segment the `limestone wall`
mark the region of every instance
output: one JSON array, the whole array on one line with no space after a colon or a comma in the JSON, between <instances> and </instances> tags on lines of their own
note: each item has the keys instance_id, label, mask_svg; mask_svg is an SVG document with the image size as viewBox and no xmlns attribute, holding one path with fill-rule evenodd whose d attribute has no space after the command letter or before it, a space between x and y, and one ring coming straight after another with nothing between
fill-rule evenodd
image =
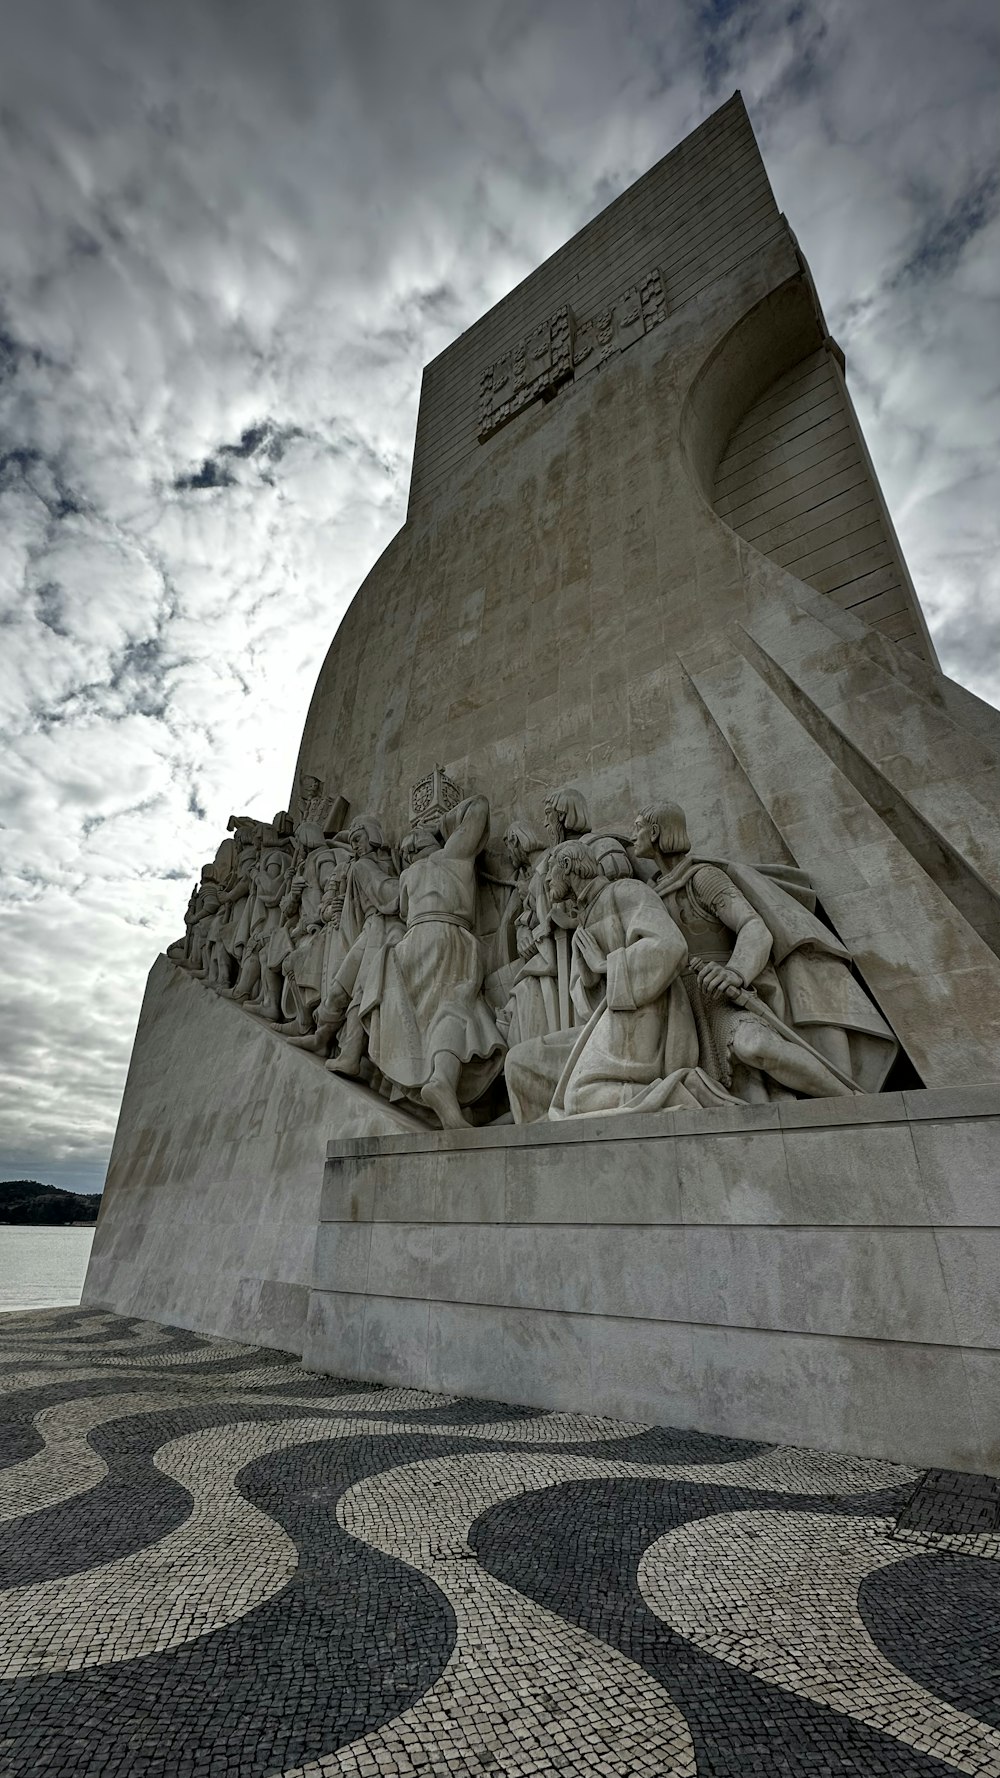
<instances>
[{"instance_id":1,"label":"limestone wall","mask_svg":"<svg viewBox=\"0 0 1000 1778\"><path fill-rule=\"evenodd\" d=\"M581 321L597 312L654 267L660 268L671 313L697 302L701 293L784 229L744 106L737 94L425 367L411 481L410 513L438 498L462 467L479 454L477 427L480 376L486 364L517 347L522 338L552 313L569 303Z\"/></svg>"},{"instance_id":2,"label":"limestone wall","mask_svg":"<svg viewBox=\"0 0 1000 1778\"><path fill-rule=\"evenodd\" d=\"M891 1093L863 1101L815 1101L714 1112L580 1120L566 1124L330 1146L303 1362L336 1375L562 1408L972 1471L1000 1472L1000 1092Z\"/></svg>"},{"instance_id":3,"label":"limestone wall","mask_svg":"<svg viewBox=\"0 0 1000 1778\"><path fill-rule=\"evenodd\" d=\"M399 1133L407 1119L364 1101L349 1084L335 1081L316 1060L292 1049L246 1013L213 995L161 956L150 973L84 1291L84 1304L212 1334L300 1352L326 1145L332 1131Z\"/></svg>"},{"instance_id":4,"label":"limestone wall","mask_svg":"<svg viewBox=\"0 0 1000 1778\"><path fill-rule=\"evenodd\" d=\"M439 762L462 789L490 797L496 835L514 818L538 827L545 791L568 782L584 793L597 827L627 827L636 809L672 798L687 809L695 850L762 862L794 862L809 872L826 909L926 1087L1000 1079L1000 717L938 672L806 266L785 220L758 207L759 158L738 96L636 187L643 204L674 222L644 234L624 197L434 362L424 394L410 519L366 580L334 640L311 703L298 762L404 833L410 788ZM558 287L576 312L575 281L634 272L638 240L660 256L664 312L627 335L615 309L607 355L594 370L588 358L477 443L475 420L482 371L550 314ZM700 197L732 191L733 253L699 260ZM704 276L691 292L664 268L684 236ZM466 416L461 443L445 450L445 383ZM732 504L748 463L763 504ZM796 445L818 425L821 432L804 481ZM777 473L791 472L777 509L767 504ZM744 176L756 221L739 222Z\"/></svg>"},{"instance_id":5,"label":"limestone wall","mask_svg":"<svg viewBox=\"0 0 1000 1778\"><path fill-rule=\"evenodd\" d=\"M720 516L757 549L867 624L934 662L934 657L922 616L868 460L835 352L822 347L785 373L753 404L730 438L715 478L715 507Z\"/></svg>"}]
</instances>

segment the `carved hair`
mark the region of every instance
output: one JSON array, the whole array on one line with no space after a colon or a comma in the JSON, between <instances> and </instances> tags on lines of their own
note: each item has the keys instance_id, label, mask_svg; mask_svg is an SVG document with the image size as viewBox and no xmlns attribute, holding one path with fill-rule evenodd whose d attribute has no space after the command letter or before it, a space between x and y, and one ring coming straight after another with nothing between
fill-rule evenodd
<instances>
[{"instance_id":1,"label":"carved hair","mask_svg":"<svg viewBox=\"0 0 1000 1778\"><path fill-rule=\"evenodd\" d=\"M583 834L589 830L590 821L587 803L581 793L573 787L566 786L555 789L545 797L544 807L547 812L551 810L560 816L568 833L573 834Z\"/></svg>"},{"instance_id":2,"label":"carved hair","mask_svg":"<svg viewBox=\"0 0 1000 1778\"><path fill-rule=\"evenodd\" d=\"M318 823L302 821L296 825L294 838L306 850L310 850L324 846L326 842L326 836L322 827Z\"/></svg>"},{"instance_id":3,"label":"carved hair","mask_svg":"<svg viewBox=\"0 0 1000 1778\"><path fill-rule=\"evenodd\" d=\"M639 817L650 824L656 831L660 851L668 855L688 852L691 844L688 832L685 812L678 804L666 803L657 809L642 809Z\"/></svg>"},{"instance_id":4,"label":"carved hair","mask_svg":"<svg viewBox=\"0 0 1000 1778\"><path fill-rule=\"evenodd\" d=\"M348 828L348 837L357 830L363 831L372 847L377 848L383 847L385 843L382 825L376 817L366 814L359 814L350 821Z\"/></svg>"},{"instance_id":5,"label":"carved hair","mask_svg":"<svg viewBox=\"0 0 1000 1778\"><path fill-rule=\"evenodd\" d=\"M526 854L541 850L543 843L534 832L522 823L512 822L507 829L504 836L504 843L510 850L514 845Z\"/></svg>"},{"instance_id":6,"label":"carved hair","mask_svg":"<svg viewBox=\"0 0 1000 1778\"><path fill-rule=\"evenodd\" d=\"M563 843L553 849L549 856L547 874L551 873L554 867L559 866L566 872L580 878L591 879L601 874L599 862L589 850L577 841L572 840Z\"/></svg>"}]
</instances>

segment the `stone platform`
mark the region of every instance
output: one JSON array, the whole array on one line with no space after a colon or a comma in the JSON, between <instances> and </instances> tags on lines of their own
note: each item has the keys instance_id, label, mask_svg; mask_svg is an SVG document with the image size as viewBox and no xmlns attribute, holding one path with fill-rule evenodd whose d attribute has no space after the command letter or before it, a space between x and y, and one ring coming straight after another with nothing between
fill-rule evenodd
<instances>
[{"instance_id":1,"label":"stone platform","mask_svg":"<svg viewBox=\"0 0 1000 1778\"><path fill-rule=\"evenodd\" d=\"M294 1352L316 1370L361 1380L685 1425L706 1432L800 1444L971 1471L1000 1470L1000 1088L951 1088L705 1111L592 1118L447 1133L422 1130L414 1117L327 1073L322 1064L160 958L150 978L85 1290L86 1305Z\"/></svg>"},{"instance_id":2,"label":"stone platform","mask_svg":"<svg viewBox=\"0 0 1000 1778\"><path fill-rule=\"evenodd\" d=\"M289 1357L95 1312L51 1311L0 1317L0 1554L4 1591L0 1686L0 1771L65 1778L440 1778L595 1773L611 1778L739 1778L751 1773L911 1778L999 1774L1000 1571L995 1484L637 1424L310 1377Z\"/></svg>"},{"instance_id":3,"label":"stone platform","mask_svg":"<svg viewBox=\"0 0 1000 1778\"><path fill-rule=\"evenodd\" d=\"M991 1088L909 1092L742 1107L331 1142L304 1350L306 1364L341 1376L676 1423L727 1436L785 1441L918 1463L1000 1473L1000 1090Z\"/></svg>"}]
</instances>

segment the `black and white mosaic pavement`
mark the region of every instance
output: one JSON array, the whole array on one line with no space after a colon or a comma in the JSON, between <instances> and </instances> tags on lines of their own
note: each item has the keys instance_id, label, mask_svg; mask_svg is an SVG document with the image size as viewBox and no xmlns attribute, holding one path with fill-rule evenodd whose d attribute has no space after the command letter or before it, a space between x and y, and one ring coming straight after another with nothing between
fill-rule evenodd
<instances>
[{"instance_id":1,"label":"black and white mosaic pavement","mask_svg":"<svg viewBox=\"0 0 1000 1778\"><path fill-rule=\"evenodd\" d=\"M0 1317L0 1778L296 1778L583 1773L612 1778L797 1774L913 1778L958 1772L1000 1778L1000 1541L996 1534L997 1484L856 1459L310 1377L290 1358L94 1312L59 1310Z\"/></svg>"}]
</instances>

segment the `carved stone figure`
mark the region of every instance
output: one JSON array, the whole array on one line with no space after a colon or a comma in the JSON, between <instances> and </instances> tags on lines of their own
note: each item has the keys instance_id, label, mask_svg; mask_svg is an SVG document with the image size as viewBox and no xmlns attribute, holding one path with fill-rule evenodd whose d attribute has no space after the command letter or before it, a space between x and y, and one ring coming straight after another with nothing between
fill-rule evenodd
<instances>
[{"instance_id":1,"label":"carved stone figure","mask_svg":"<svg viewBox=\"0 0 1000 1778\"><path fill-rule=\"evenodd\" d=\"M349 804L342 795L326 793L323 781L314 774L304 773L299 778L296 798L298 811L296 825L304 823L319 827L325 836L340 831L346 821Z\"/></svg>"},{"instance_id":2,"label":"carved stone figure","mask_svg":"<svg viewBox=\"0 0 1000 1778\"><path fill-rule=\"evenodd\" d=\"M581 793L572 787L563 786L547 794L544 803L544 826L550 849L572 839L580 839L598 862L602 875L611 880L631 875L631 868L625 847L616 835L591 832L588 805Z\"/></svg>"},{"instance_id":3,"label":"carved stone figure","mask_svg":"<svg viewBox=\"0 0 1000 1778\"><path fill-rule=\"evenodd\" d=\"M472 797L445 814L437 828L417 828L404 840L399 888L401 917L406 929L394 944L390 934L366 990L369 1051L372 1063L393 1087L393 1097L410 1096L430 1108L444 1127L460 1127L465 1121L461 1107L476 1102L500 1070L504 1045L483 994L484 962L474 927L476 899L476 860L487 840L490 807L485 797Z\"/></svg>"},{"instance_id":4,"label":"carved stone figure","mask_svg":"<svg viewBox=\"0 0 1000 1778\"><path fill-rule=\"evenodd\" d=\"M208 986L218 989L228 988L238 974L239 962L246 936L244 916L251 888L250 874L257 855L258 846L255 832L237 825L231 836L222 842L214 860L214 870L218 888L219 909L209 929L204 949L205 965L203 978Z\"/></svg>"},{"instance_id":5,"label":"carved stone figure","mask_svg":"<svg viewBox=\"0 0 1000 1778\"><path fill-rule=\"evenodd\" d=\"M547 868L553 849L572 839L579 840L596 861L601 875L610 881L632 875L632 868L624 845L616 836L591 832L588 805L579 790L565 785L548 793L544 803L544 825L549 848L538 858L518 939L518 953L537 979L554 983L555 1005L554 1018L549 1008L549 995L535 999L532 1006L535 1026L544 1007L548 1030L569 1029L575 1021L569 984L569 940L559 921L553 922L547 884Z\"/></svg>"},{"instance_id":6,"label":"carved stone figure","mask_svg":"<svg viewBox=\"0 0 1000 1778\"><path fill-rule=\"evenodd\" d=\"M271 843L266 837L251 871L251 890L248 909L248 935L243 950L239 975L233 987L219 991L239 1002L256 1001L265 996L265 1004L274 1008L264 1016L276 1018L280 1011L280 966L287 949L287 935L280 936L282 925L282 903L289 887L292 864L291 855L285 842ZM275 969L277 973L277 983L266 973Z\"/></svg>"},{"instance_id":7,"label":"carved stone figure","mask_svg":"<svg viewBox=\"0 0 1000 1778\"><path fill-rule=\"evenodd\" d=\"M192 938L192 930L199 916L199 899L201 888L201 878L192 886L184 916L185 933L183 937L167 946L166 956L180 967L188 967L191 952Z\"/></svg>"},{"instance_id":8,"label":"carved stone figure","mask_svg":"<svg viewBox=\"0 0 1000 1778\"><path fill-rule=\"evenodd\" d=\"M240 1002L291 1041L380 1093L424 1105L444 1127L458 1126L503 1070L514 1120L794 1096L838 1096L881 1088L898 1048L893 1033L852 972L850 954L816 912L816 895L804 874L791 866L754 866L692 854L684 811L669 802L635 817L632 839L592 830L585 798L567 785L545 798L545 841L517 822L505 834L506 859L487 851L490 806L482 796L452 805L459 789L438 767L414 789L413 806L431 814L417 821L401 848L402 870L377 818L362 815L336 835L305 819L289 834L287 818L231 817L227 837L189 896L184 936L168 954L203 983ZM323 813L320 781L305 777L302 795Z\"/></svg>"},{"instance_id":9,"label":"carved stone figure","mask_svg":"<svg viewBox=\"0 0 1000 1778\"><path fill-rule=\"evenodd\" d=\"M544 882L540 867L547 851L539 839L520 823L509 827L504 842L513 875L513 886L505 917L512 958L505 971L507 996L497 1016L498 1027L509 1046L559 1029L556 950L552 935L542 930L543 919L547 917L547 906L543 909Z\"/></svg>"},{"instance_id":10,"label":"carved stone figure","mask_svg":"<svg viewBox=\"0 0 1000 1778\"><path fill-rule=\"evenodd\" d=\"M632 877L607 881L591 851L578 839L560 845L550 854L547 870L548 891L554 911L573 924L571 990L580 1028L525 1042L509 1051L504 1070L516 1122L613 1112L668 1109L730 1102L732 1097L699 1066L699 1035L680 977L688 960L685 940L653 889Z\"/></svg>"},{"instance_id":11,"label":"carved stone figure","mask_svg":"<svg viewBox=\"0 0 1000 1778\"><path fill-rule=\"evenodd\" d=\"M314 1012L322 997L329 936L321 909L327 892L351 857L345 835L328 838L317 823L300 822L295 831L295 860L283 918L288 930L288 947L280 965L283 982L281 1005L287 1017L275 1027L285 1035L311 1031Z\"/></svg>"},{"instance_id":12,"label":"carved stone figure","mask_svg":"<svg viewBox=\"0 0 1000 1778\"><path fill-rule=\"evenodd\" d=\"M739 1097L750 1100L791 1093L807 1096L839 1096L880 1086L897 1048L893 1034L851 973L849 954L832 932L778 882L749 867L692 857L684 811L667 803L661 809L642 811L635 820L635 851L656 866L653 887L685 937L692 958L684 980L701 1035L703 1058L716 1077Z\"/></svg>"},{"instance_id":13,"label":"carved stone figure","mask_svg":"<svg viewBox=\"0 0 1000 1778\"><path fill-rule=\"evenodd\" d=\"M405 930L398 917L399 887L390 849L386 846L380 821L371 816L360 816L351 823L347 837L352 857L341 886L338 881L337 923L342 942L341 957L315 1013L315 1031L293 1040L297 1046L327 1056L336 1037L340 1033L339 1054L330 1065L333 1071L358 1076L366 1045L366 1032L361 1017L367 1009L367 986L385 945Z\"/></svg>"},{"instance_id":14,"label":"carved stone figure","mask_svg":"<svg viewBox=\"0 0 1000 1778\"><path fill-rule=\"evenodd\" d=\"M203 867L191 909L192 917L188 932L188 947L184 965L200 979L206 977L208 972L208 957L207 950L211 929L220 907L219 889L216 880L214 864L208 864Z\"/></svg>"}]
</instances>

